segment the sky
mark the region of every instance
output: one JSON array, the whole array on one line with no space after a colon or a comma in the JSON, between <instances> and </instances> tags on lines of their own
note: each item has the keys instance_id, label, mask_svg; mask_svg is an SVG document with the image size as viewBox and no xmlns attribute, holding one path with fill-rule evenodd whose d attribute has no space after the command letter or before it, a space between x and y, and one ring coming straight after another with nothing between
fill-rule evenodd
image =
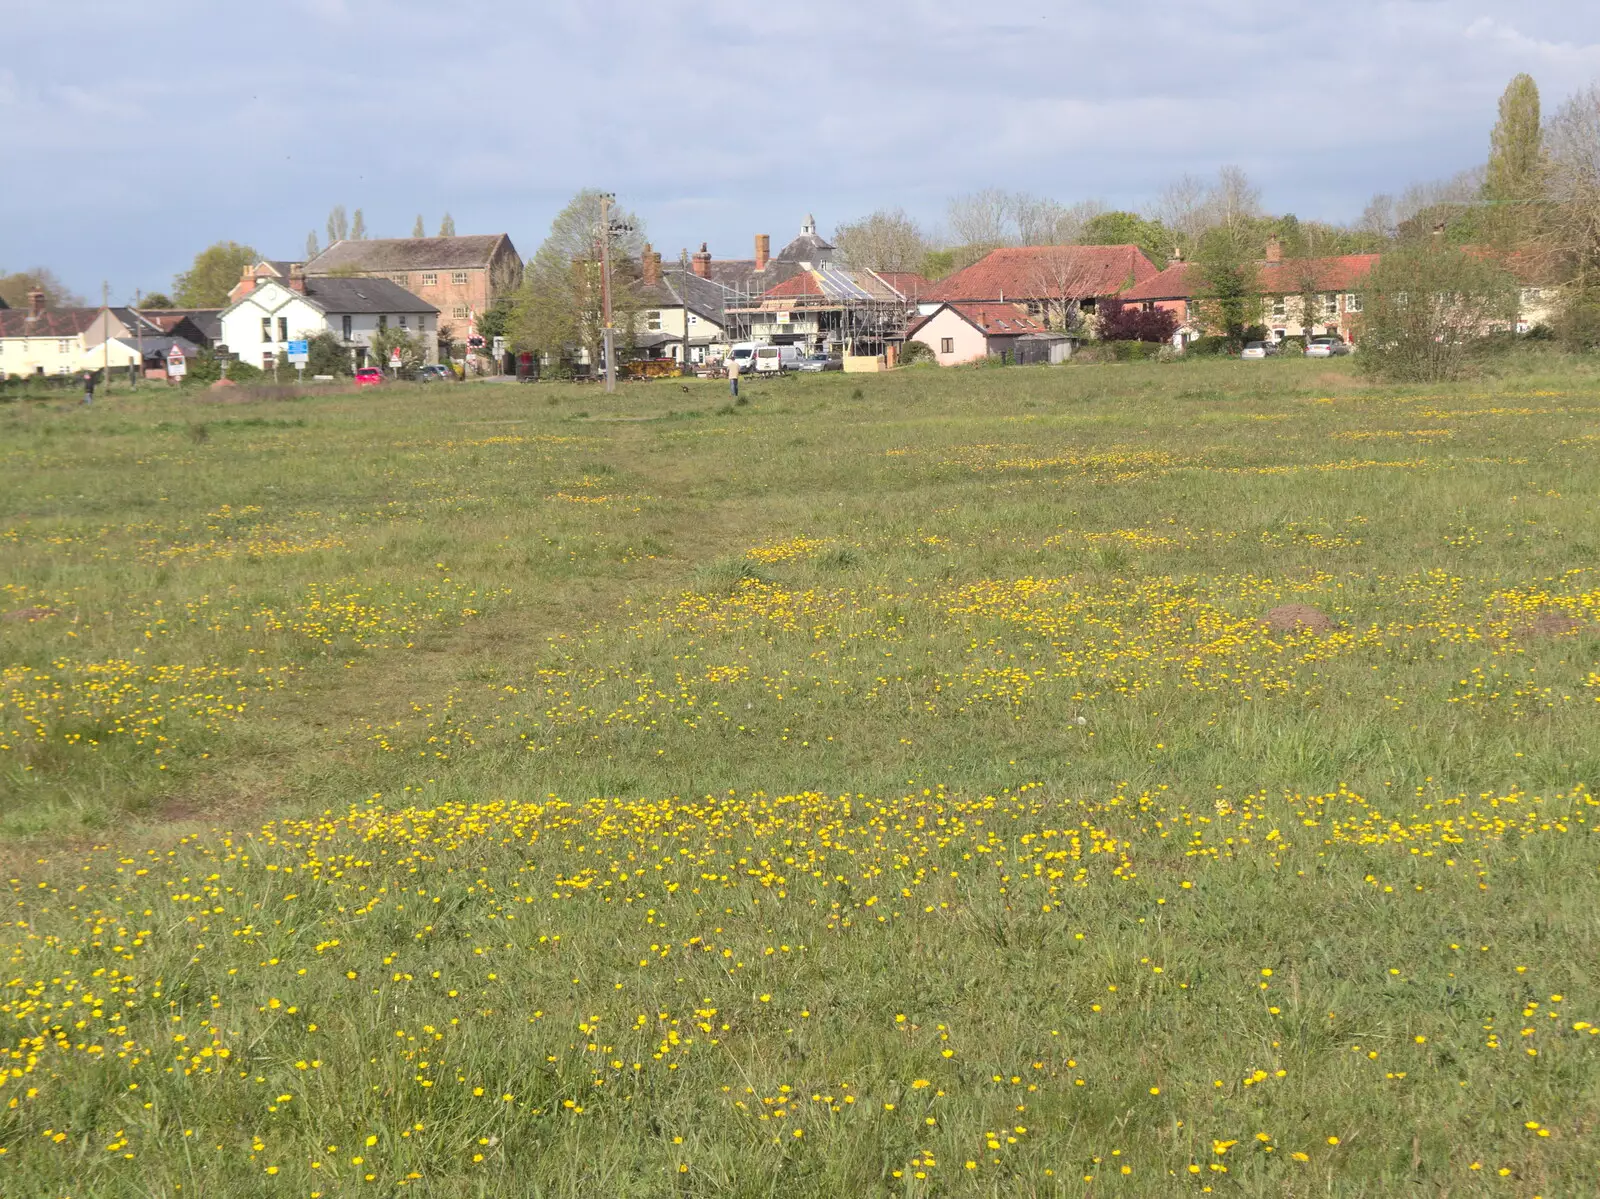
<instances>
[{"instance_id":1,"label":"sky","mask_svg":"<svg viewBox=\"0 0 1600 1199\"><path fill-rule=\"evenodd\" d=\"M824 234L877 208L901 208L930 227L941 223L949 197L989 186L1139 210L1175 177L1238 164L1257 182L1269 210L1340 222L1354 221L1372 194L1455 173L1484 160L1498 96L1516 72L1538 80L1547 112L1600 78L1600 5L1588 0L1390 0L1289 7L1239 0L975 4L967 0L803 0L793 3L590 0L277 0L249 5L218 0L178 9L148 0L1 0L8 49L0 69L0 273L43 264L94 301L106 282L114 302L169 286L200 249L217 240L239 240L271 258L299 258L335 203L362 209L372 236L408 236L419 212L430 234L449 210L460 233L508 233L525 258L536 250L556 212L584 186L615 191L667 258L706 242L716 257L750 257L757 232L781 247L812 212Z\"/></svg>"}]
</instances>

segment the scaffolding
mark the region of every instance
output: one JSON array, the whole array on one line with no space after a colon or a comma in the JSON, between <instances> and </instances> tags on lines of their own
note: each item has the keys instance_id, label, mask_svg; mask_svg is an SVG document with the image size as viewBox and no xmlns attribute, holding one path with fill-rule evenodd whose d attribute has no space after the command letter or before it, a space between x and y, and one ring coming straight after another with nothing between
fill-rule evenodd
<instances>
[{"instance_id":1,"label":"scaffolding","mask_svg":"<svg viewBox=\"0 0 1600 1199\"><path fill-rule=\"evenodd\" d=\"M853 355L880 355L891 345L901 343L916 304L873 271L855 270L824 262L760 294L738 294L727 306L729 341L762 339L778 344L803 344L815 351Z\"/></svg>"}]
</instances>

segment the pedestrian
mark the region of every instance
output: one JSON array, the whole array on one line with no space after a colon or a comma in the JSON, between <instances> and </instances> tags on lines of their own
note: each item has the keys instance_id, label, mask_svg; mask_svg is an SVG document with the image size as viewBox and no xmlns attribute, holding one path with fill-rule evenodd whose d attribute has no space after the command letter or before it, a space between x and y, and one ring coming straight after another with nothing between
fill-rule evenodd
<instances>
[{"instance_id":1,"label":"pedestrian","mask_svg":"<svg viewBox=\"0 0 1600 1199\"><path fill-rule=\"evenodd\" d=\"M91 371L85 371L83 377L84 392L83 405L88 406L92 405L96 383L95 374Z\"/></svg>"},{"instance_id":2,"label":"pedestrian","mask_svg":"<svg viewBox=\"0 0 1600 1199\"><path fill-rule=\"evenodd\" d=\"M730 384L730 392L732 397L736 399L739 394L739 379L740 369L737 359L730 359L728 364L727 371Z\"/></svg>"}]
</instances>

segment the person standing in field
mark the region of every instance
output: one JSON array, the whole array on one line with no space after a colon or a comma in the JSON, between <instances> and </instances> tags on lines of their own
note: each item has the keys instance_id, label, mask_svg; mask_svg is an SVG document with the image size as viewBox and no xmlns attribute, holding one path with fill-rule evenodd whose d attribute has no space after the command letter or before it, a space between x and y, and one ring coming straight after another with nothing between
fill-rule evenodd
<instances>
[{"instance_id":1,"label":"person standing in field","mask_svg":"<svg viewBox=\"0 0 1600 1199\"><path fill-rule=\"evenodd\" d=\"M733 398L738 398L740 368L737 359L730 358L728 363L727 370L730 386L730 393Z\"/></svg>"},{"instance_id":2,"label":"person standing in field","mask_svg":"<svg viewBox=\"0 0 1600 1199\"><path fill-rule=\"evenodd\" d=\"M93 399L96 382L93 371L85 371L83 377L84 391L83 406L92 406Z\"/></svg>"}]
</instances>

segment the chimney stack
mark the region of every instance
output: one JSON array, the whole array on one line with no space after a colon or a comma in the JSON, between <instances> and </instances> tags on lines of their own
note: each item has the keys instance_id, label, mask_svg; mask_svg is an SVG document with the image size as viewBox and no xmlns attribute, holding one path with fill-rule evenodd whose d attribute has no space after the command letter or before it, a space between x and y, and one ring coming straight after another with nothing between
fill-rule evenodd
<instances>
[{"instance_id":1,"label":"chimney stack","mask_svg":"<svg viewBox=\"0 0 1600 1199\"><path fill-rule=\"evenodd\" d=\"M1183 251L1180 247L1175 246L1172 251L1167 260L1167 266L1170 267L1182 264L1184 260Z\"/></svg>"},{"instance_id":2,"label":"chimney stack","mask_svg":"<svg viewBox=\"0 0 1600 1199\"><path fill-rule=\"evenodd\" d=\"M711 256L707 247L707 243L703 243L699 250L691 258L691 269L696 276L703 278L709 278L710 274Z\"/></svg>"},{"instance_id":3,"label":"chimney stack","mask_svg":"<svg viewBox=\"0 0 1600 1199\"><path fill-rule=\"evenodd\" d=\"M766 234L755 235L755 270L764 271L770 259L770 235Z\"/></svg>"},{"instance_id":4,"label":"chimney stack","mask_svg":"<svg viewBox=\"0 0 1600 1199\"><path fill-rule=\"evenodd\" d=\"M29 309L29 321L36 321L42 316L45 306L45 294L42 290L35 288L27 293Z\"/></svg>"},{"instance_id":5,"label":"chimney stack","mask_svg":"<svg viewBox=\"0 0 1600 1199\"><path fill-rule=\"evenodd\" d=\"M1266 246L1266 261L1270 264L1280 263L1282 259L1281 241L1275 233L1269 237Z\"/></svg>"},{"instance_id":6,"label":"chimney stack","mask_svg":"<svg viewBox=\"0 0 1600 1199\"><path fill-rule=\"evenodd\" d=\"M641 254L641 274L642 282L647 286L659 284L661 280L661 256L654 252L650 244L646 242Z\"/></svg>"},{"instance_id":7,"label":"chimney stack","mask_svg":"<svg viewBox=\"0 0 1600 1199\"><path fill-rule=\"evenodd\" d=\"M304 294L306 290L304 270L303 264L296 263L291 265L287 286L293 291Z\"/></svg>"},{"instance_id":8,"label":"chimney stack","mask_svg":"<svg viewBox=\"0 0 1600 1199\"><path fill-rule=\"evenodd\" d=\"M1439 245L1443 243L1446 227L1443 221L1435 224L1432 231L1432 235L1435 245Z\"/></svg>"}]
</instances>

